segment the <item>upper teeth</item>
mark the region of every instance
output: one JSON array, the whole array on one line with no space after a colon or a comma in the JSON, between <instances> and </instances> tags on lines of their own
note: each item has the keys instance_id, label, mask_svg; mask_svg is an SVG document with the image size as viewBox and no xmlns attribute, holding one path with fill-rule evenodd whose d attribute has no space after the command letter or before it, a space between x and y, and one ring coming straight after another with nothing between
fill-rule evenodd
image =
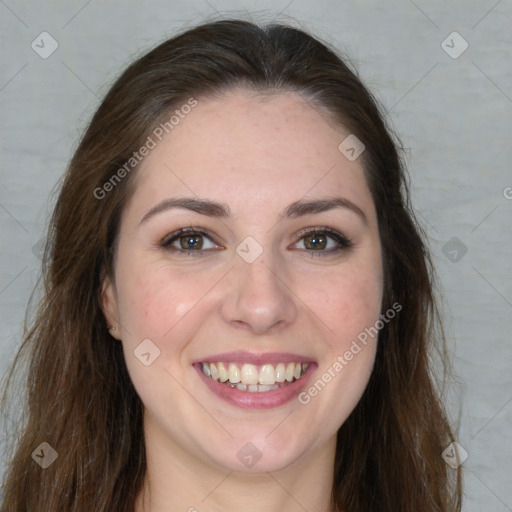
<instances>
[{"instance_id":1,"label":"upper teeth","mask_svg":"<svg viewBox=\"0 0 512 512\"><path fill-rule=\"evenodd\" d=\"M308 366L308 363L279 363L275 366L271 364L264 364L259 367L255 365L246 363L240 368L237 364L231 362L229 363L222 362L210 363L202 362L202 368L205 375L221 382L228 381L233 384L240 383L246 385L271 385L285 381L290 382L303 376Z\"/></svg>"}]
</instances>

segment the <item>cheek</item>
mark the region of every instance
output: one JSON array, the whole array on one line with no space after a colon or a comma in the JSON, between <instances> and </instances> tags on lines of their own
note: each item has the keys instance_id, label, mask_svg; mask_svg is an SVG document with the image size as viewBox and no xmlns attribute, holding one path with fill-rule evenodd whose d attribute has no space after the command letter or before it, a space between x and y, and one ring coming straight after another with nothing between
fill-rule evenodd
<instances>
[{"instance_id":1,"label":"cheek","mask_svg":"<svg viewBox=\"0 0 512 512\"><path fill-rule=\"evenodd\" d=\"M145 261L138 264L136 258L126 258L123 262L119 262L118 284L120 321L127 334L127 341L131 344L145 338L154 339L156 343L166 340L174 341L173 348L179 348L180 340L186 340L190 333L182 332L190 322L182 322L183 318L196 314L196 306L203 301L208 292L219 278L215 275L207 274L201 271L184 269L178 270L160 262Z\"/></svg>"},{"instance_id":2,"label":"cheek","mask_svg":"<svg viewBox=\"0 0 512 512\"><path fill-rule=\"evenodd\" d=\"M378 268L357 268L353 266L325 276L321 279L309 280L305 284L302 296L307 297L304 301L317 315L327 330L326 340L333 350L339 350L356 338L367 327L374 325L380 314L383 290L381 274Z\"/></svg>"},{"instance_id":3,"label":"cheek","mask_svg":"<svg viewBox=\"0 0 512 512\"><path fill-rule=\"evenodd\" d=\"M155 402L155 389L172 389L173 380L168 373L174 374L175 366L188 342L194 335L190 321L200 297L205 294L204 285L200 281L177 275L169 267L160 264L139 266L127 259L118 268L119 315L123 333L122 341L125 359L133 384L145 404ZM150 364L146 366L141 356L150 352ZM186 316L188 321L182 321Z\"/></svg>"},{"instance_id":4,"label":"cheek","mask_svg":"<svg viewBox=\"0 0 512 512\"><path fill-rule=\"evenodd\" d=\"M318 368L308 387L299 395L299 403L310 408L310 415L322 418L323 435L333 435L346 420L357 405L368 383L373 368L377 344L377 336L371 338L365 333L378 322L381 309L383 285L381 267L377 264L362 265L352 262L344 268L339 268L325 277L320 288L318 281L303 289L311 290L307 303L315 305L314 310L322 321L324 335L322 339L323 345L319 352ZM361 335L367 336L363 341Z\"/></svg>"},{"instance_id":5,"label":"cheek","mask_svg":"<svg viewBox=\"0 0 512 512\"><path fill-rule=\"evenodd\" d=\"M158 339L162 337L178 323L193 307L197 300L198 291L192 285L183 286L179 278L174 279L164 272L152 271L147 271L137 275L133 274L120 286L123 299L120 309L121 320L130 337L140 336Z\"/></svg>"}]
</instances>

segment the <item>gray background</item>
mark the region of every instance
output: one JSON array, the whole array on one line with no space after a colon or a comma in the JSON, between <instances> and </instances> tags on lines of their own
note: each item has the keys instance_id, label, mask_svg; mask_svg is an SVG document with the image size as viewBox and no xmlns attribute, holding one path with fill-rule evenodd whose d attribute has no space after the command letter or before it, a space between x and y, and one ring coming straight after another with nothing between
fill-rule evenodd
<instances>
[{"instance_id":1,"label":"gray background","mask_svg":"<svg viewBox=\"0 0 512 512\"><path fill-rule=\"evenodd\" d=\"M46 221L54 199L51 194L62 175L84 127L114 78L133 58L178 31L204 20L224 16L250 16L257 21L277 20L301 25L349 54L364 80L384 105L407 150L412 180L413 201L428 232L439 279L448 339L458 377L451 387L450 401L454 424L461 420L458 441L470 455L464 464L466 483L464 511L512 511L512 345L509 338L512 330L512 240L509 221L512 214L512 96L512 4L511 0L431 1L418 0L368 1L301 0L245 1L224 0L162 1L44 1L0 0L0 59L1 156L0 221L1 225L0 308L0 376L4 375L19 343L26 304L39 275L40 263L37 242L43 237ZM48 59L42 59L30 46L43 30L51 34L60 46ZM470 46L457 58L450 57L441 43L456 30ZM443 46L453 53L462 50L461 42L451 36Z\"/></svg>"}]
</instances>

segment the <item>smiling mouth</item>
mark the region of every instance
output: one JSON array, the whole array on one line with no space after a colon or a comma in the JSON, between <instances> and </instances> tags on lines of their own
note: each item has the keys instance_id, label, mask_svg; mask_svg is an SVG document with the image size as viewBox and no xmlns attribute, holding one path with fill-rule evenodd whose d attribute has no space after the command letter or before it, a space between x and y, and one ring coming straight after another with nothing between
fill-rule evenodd
<instances>
[{"instance_id":1,"label":"smiling mouth","mask_svg":"<svg viewBox=\"0 0 512 512\"><path fill-rule=\"evenodd\" d=\"M303 377L308 367L308 363L295 363L291 362L285 363L256 365L245 363L241 367L235 363L231 362L202 362L201 367L204 375L231 388L235 388L241 391L256 392L265 392L275 390L286 386Z\"/></svg>"}]
</instances>

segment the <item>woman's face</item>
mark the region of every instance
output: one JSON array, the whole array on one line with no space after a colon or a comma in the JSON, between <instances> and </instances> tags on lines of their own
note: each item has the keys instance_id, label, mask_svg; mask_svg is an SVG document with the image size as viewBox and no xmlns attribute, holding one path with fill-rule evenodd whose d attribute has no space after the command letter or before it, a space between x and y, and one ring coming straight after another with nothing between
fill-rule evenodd
<instances>
[{"instance_id":1,"label":"woman's face","mask_svg":"<svg viewBox=\"0 0 512 512\"><path fill-rule=\"evenodd\" d=\"M376 350L376 338L361 344L356 338L379 319L383 287L381 252L375 209L359 158L350 162L337 147L350 134L330 124L297 93L262 96L237 88L216 99L198 99L198 103L148 155L137 172L134 193L123 211L115 267L115 285L105 280L104 307L109 321L117 325L131 379L145 407L146 441L177 460L193 460L234 471L276 471L324 453L333 455L336 432L358 403L371 374Z\"/></svg>"}]
</instances>

